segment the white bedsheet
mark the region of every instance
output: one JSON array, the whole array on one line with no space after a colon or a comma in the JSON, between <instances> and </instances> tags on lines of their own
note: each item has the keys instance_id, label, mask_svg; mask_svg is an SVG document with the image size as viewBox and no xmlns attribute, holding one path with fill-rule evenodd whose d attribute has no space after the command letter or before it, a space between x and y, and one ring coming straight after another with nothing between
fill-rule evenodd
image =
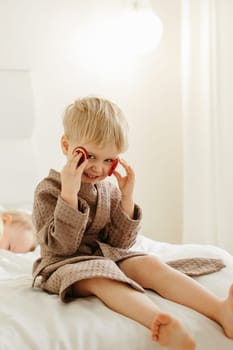
<instances>
[{"instance_id":1,"label":"white bedsheet","mask_svg":"<svg viewBox=\"0 0 233 350\"><path fill-rule=\"evenodd\" d=\"M120 350L158 350L162 348L150 340L150 331L133 321L110 310L94 297L79 299L68 304L63 304L56 295L49 295L37 288L32 290L31 285L32 280L31 273L32 262L39 253L39 248L34 253L16 254L0 249L0 350ZM177 258L198 256L209 257L221 257L227 266L219 272L196 278L200 283L206 286L220 297L226 297L228 289L233 280L233 257L224 250L212 246L194 245L175 245L153 241L140 235L134 249L144 250L156 255L165 261ZM162 298L151 291L147 291L148 296L163 310L173 314L183 322L194 336L197 342L197 350L233 350L233 341L224 336L222 329L214 322L192 310Z\"/></svg>"}]
</instances>

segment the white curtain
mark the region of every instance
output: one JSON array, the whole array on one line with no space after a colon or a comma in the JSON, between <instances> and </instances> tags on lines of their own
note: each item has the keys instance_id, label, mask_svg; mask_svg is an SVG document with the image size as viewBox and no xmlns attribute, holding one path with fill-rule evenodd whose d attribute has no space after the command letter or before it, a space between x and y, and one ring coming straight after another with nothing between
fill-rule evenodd
<instances>
[{"instance_id":1,"label":"white curtain","mask_svg":"<svg viewBox=\"0 0 233 350\"><path fill-rule=\"evenodd\" d=\"M215 244L233 253L233 41L232 37L233 27L233 0L182 0L182 80L183 116L183 230L183 242L194 242L206 244Z\"/></svg>"}]
</instances>

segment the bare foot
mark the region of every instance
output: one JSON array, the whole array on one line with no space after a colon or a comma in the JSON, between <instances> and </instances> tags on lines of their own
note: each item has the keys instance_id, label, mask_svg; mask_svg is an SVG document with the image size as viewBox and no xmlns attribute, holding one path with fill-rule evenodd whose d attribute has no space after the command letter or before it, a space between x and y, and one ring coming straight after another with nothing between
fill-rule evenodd
<instances>
[{"instance_id":1,"label":"bare foot","mask_svg":"<svg viewBox=\"0 0 233 350\"><path fill-rule=\"evenodd\" d=\"M223 301L223 308L221 309L220 318L220 324L221 324L223 328L225 333L228 337L233 339L233 286L232 284L229 290L228 298L227 299Z\"/></svg>"},{"instance_id":2,"label":"bare foot","mask_svg":"<svg viewBox=\"0 0 233 350\"><path fill-rule=\"evenodd\" d=\"M152 335L152 339L160 344L160 345L168 347L169 350L195 350L195 343L193 339L185 329L180 322L169 315L164 313L160 313L154 320L151 327Z\"/></svg>"}]
</instances>

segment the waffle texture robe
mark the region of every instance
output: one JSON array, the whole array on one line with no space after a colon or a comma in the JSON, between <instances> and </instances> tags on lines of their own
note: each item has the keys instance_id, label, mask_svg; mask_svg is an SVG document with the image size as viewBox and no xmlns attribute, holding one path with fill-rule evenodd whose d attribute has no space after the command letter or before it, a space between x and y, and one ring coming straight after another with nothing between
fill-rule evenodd
<instances>
[{"instance_id":1,"label":"waffle texture robe","mask_svg":"<svg viewBox=\"0 0 233 350\"><path fill-rule=\"evenodd\" d=\"M141 209L135 204L133 219L129 218L123 211L120 204L121 196L117 187L111 183L106 181L101 182L96 185L82 183L78 196L78 206L76 210L60 198L61 186L60 174L54 170L50 170L49 176L40 182L35 191L33 214L33 220L37 234L37 239L41 249L41 257L34 262L33 269L34 282L38 275L42 277L40 287L50 293L59 294L63 301L68 301L72 295L72 284L83 279L98 277L103 277L123 282L140 291L145 291L142 287L123 273L118 266L117 262L132 256L147 255L143 252L128 250L135 243L141 220ZM197 276L218 271L225 266L221 259L214 259L199 257L183 259L166 262L172 267L190 276Z\"/></svg>"},{"instance_id":2,"label":"waffle texture robe","mask_svg":"<svg viewBox=\"0 0 233 350\"><path fill-rule=\"evenodd\" d=\"M141 209L135 204L133 219L129 218L122 209L120 203L121 197L119 189L112 183L103 181L95 185L82 183L78 196L78 209L73 208L60 197L61 187L60 173L52 169L47 177L39 183L35 191L33 213L33 220L37 234L37 239L41 249L41 257L34 262L33 269L34 282L38 275L42 276L40 287L51 293L59 294L62 300L66 301L71 295L71 285L80 280L95 277L104 277L127 283L138 290L143 291L142 287L125 275L116 263L131 256L143 255L146 253L127 250L135 243L141 220Z\"/></svg>"}]
</instances>

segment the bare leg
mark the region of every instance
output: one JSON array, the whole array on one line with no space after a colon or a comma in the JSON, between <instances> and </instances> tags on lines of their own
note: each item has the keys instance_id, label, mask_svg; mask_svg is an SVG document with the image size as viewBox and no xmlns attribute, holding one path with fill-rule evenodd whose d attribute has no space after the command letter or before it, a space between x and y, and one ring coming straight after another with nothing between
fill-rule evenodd
<instances>
[{"instance_id":1,"label":"bare leg","mask_svg":"<svg viewBox=\"0 0 233 350\"><path fill-rule=\"evenodd\" d=\"M192 338L184 328L179 321L165 313L161 312L157 306L143 293L137 291L123 283L113 280L102 278L92 278L77 282L72 287L73 295L79 297L94 295L104 302L109 308L140 323L149 329L153 326L152 339L156 341L161 345L166 347L171 350L191 350L195 349L195 344Z\"/></svg>"},{"instance_id":2,"label":"bare leg","mask_svg":"<svg viewBox=\"0 0 233 350\"><path fill-rule=\"evenodd\" d=\"M227 299L221 302L222 303L222 307L220 312L219 319L217 320L222 326L225 332L225 333L228 337L233 339L233 285L231 285Z\"/></svg>"},{"instance_id":3,"label":"bare leg","mask_svg":"<svg viewBox=\"0 0 233 350\"><path fill-rule=\"evenodd\" d=\"M185 275L165 264L159 261L156 257L150 256L142 256L138 257L129 258L119 263L119 267L125 272L125 274L137 282L145 288L152 289L167 299L171 300L189 307L197 311L214 320L222 326L224 331L228 337L233 338L233 284L230 289L228 298L225 300L221 300L215 296L193 279Z\"/></svg>"}]
</instances>

